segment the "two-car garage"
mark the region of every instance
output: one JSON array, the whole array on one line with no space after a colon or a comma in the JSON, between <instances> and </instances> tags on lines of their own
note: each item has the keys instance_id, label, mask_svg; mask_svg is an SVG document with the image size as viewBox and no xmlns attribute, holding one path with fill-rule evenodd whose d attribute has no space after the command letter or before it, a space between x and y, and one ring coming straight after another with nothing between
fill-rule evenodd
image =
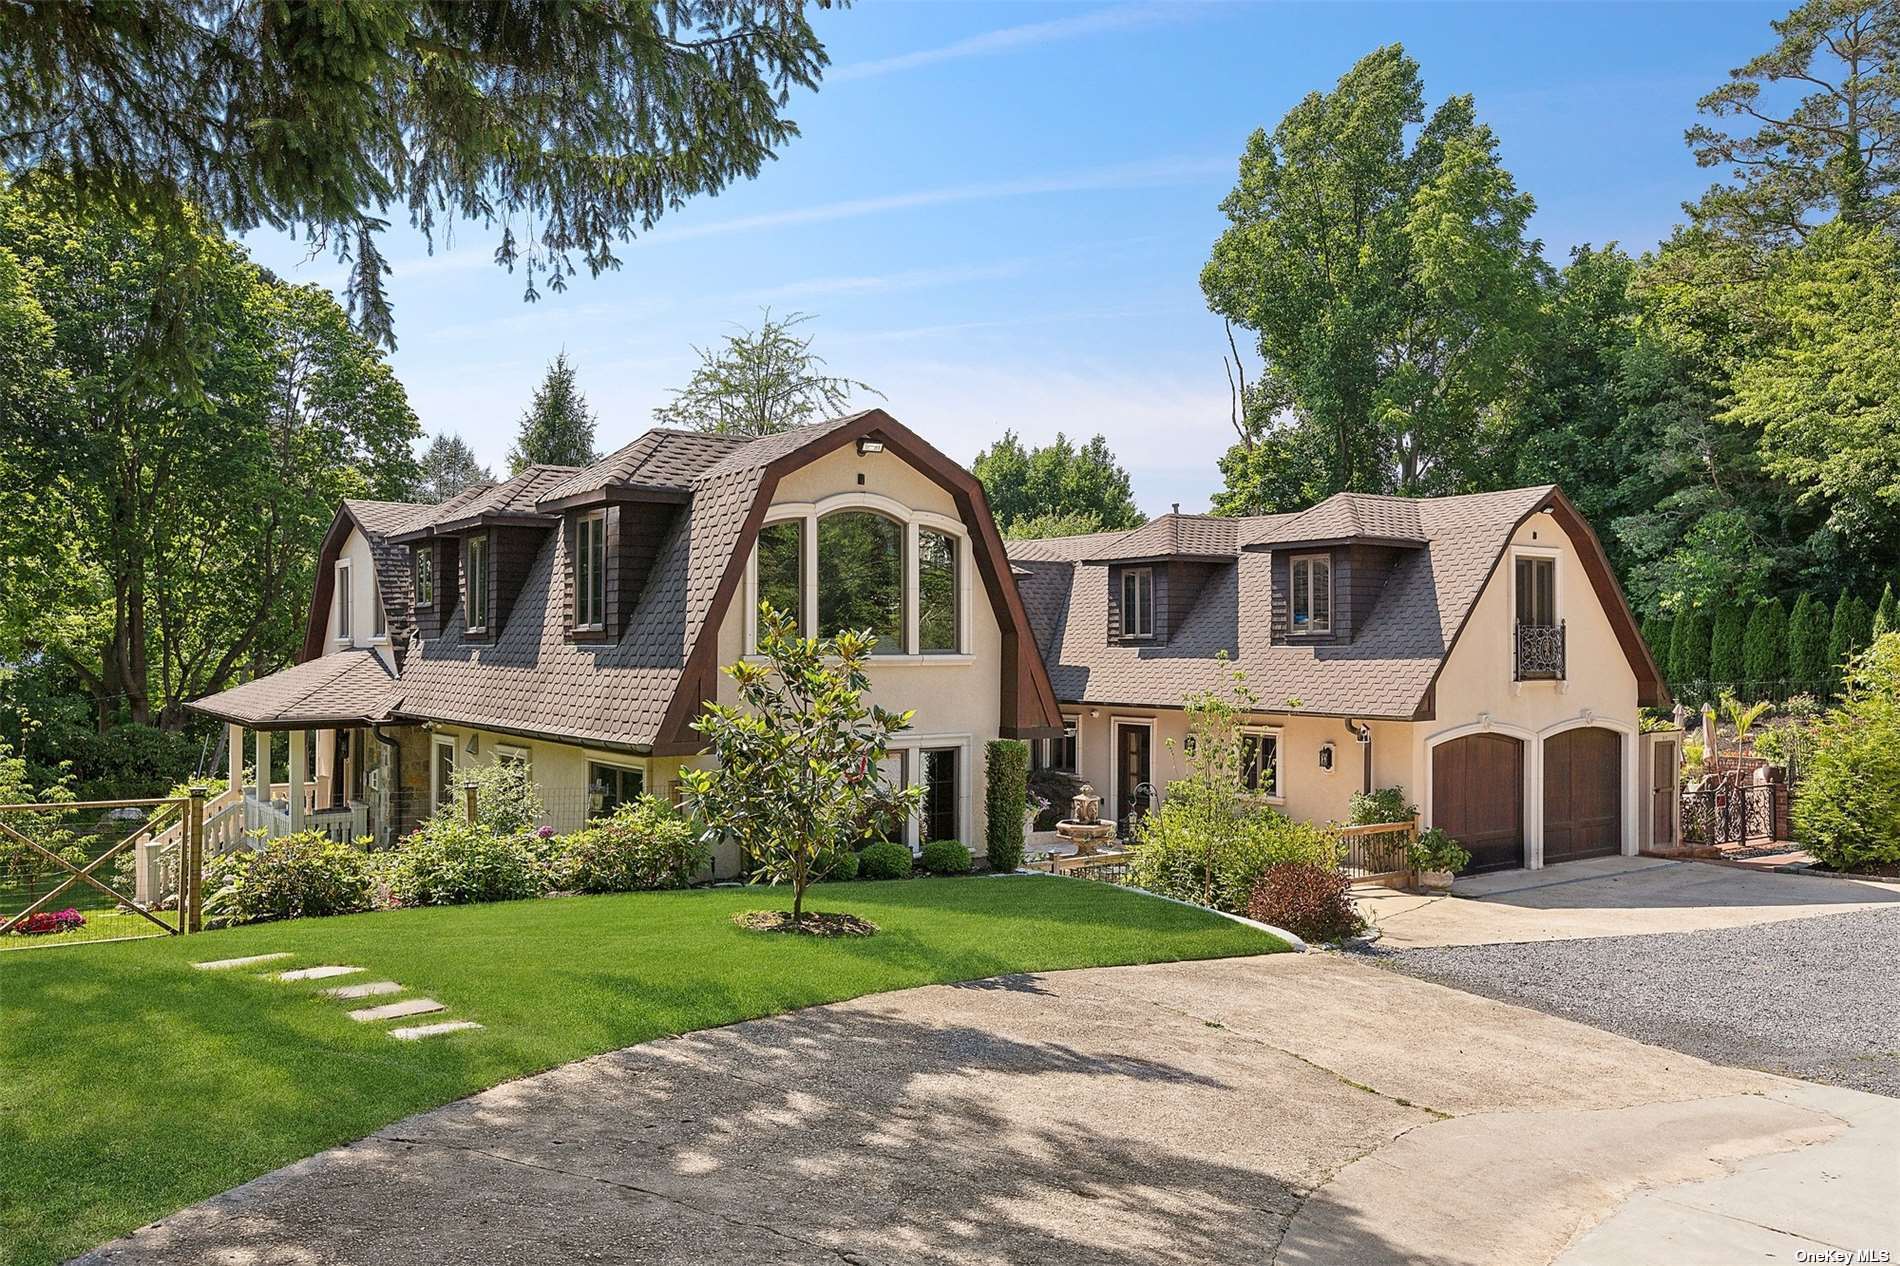
<instances>
[{"instance_id":1,"label":"two-car garage","mask_svg":"<svg viewBox=\"0 0 1900 1266\"><path fill-rule=\"evenodd\" d=\"M1466 874L1524 866L1528 863L1526 794L1537 794L1544 864L1619 854L1623 829L1624 734L1608 727L1584 725L1558 731L1532 743L1510 734L1482 730L1447 739L1431 747L1431 795L1428 821L1461 842L1473 857ZM1542 758L1535 793L1527 792L1526 764L1534 752Z\"/></svg>"}]
</instances>

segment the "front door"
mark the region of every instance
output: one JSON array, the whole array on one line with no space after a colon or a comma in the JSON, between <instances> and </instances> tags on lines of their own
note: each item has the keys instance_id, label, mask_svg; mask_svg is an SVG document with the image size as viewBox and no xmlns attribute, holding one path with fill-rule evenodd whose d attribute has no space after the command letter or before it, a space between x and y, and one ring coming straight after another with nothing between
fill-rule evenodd
<instances>
[{"instance_id":1,"label":"front door","mask_svg":"<svg viewBox=\"0 0 1900 1266\"><path fill-rule=\"evenodd\" d=\"M1117 759L1116 778L1117 795L1116 808L1120 819L1119 830L1125 836L1131 834L1140 818L1152 807L1154 798L1151 758L1152 728L1145 724L1116 723L1116 746Z\"/></svg>"}]
</instances>

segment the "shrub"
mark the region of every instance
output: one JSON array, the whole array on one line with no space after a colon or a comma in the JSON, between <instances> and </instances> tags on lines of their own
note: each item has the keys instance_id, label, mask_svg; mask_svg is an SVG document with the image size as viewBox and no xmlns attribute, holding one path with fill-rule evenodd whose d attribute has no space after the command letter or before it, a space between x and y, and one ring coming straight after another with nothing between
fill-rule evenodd
<instances>
[{"instance_id":1,"label":"shrub","mask_svg":"<svg viewBox=\"0 0 1900 1266\"><path fill-rule=\"evenodd\" d=\"M1706 682L1710 675L1710 656L1713 631L1708 612L1698 609L1686 613L1678 618L1676 626L1678 641L1673 649L1675 654L1672 670L1673 679L1686 683Z\"/></svg>"},{"instance_id":2,"label":"shrub","mask_svg":"<svg viewBox=\"0 0 1900 1266\"><path fill-rule=\"evenodd\" d=\"M1378 789L1370 793L1352 792L1349 803L1350 825L1370 825L1406 821L1418 815L1418 807L1408 802L1403 788L1396 786Z\"/></svg>"},{"instance_id":3,"label":"shrub","mask_svg":"<svg viewBox=\"0 0 1900 1266\"><path fill-rule=\"evenodd\" d=\"M1083 784L1083 780L1071 773L1046 768L1032 771L1027 778L1028 791L1046 804L1038 814L1036 825L1038 830L1052 830L1058 821L1068 816L1072 808L1072 802Z\"/></svg>"},{"instance_id":4,"label":"shrub","mask_svg":"<svg viewBox=\"0 0 1900 1266\"><path fill-rule=\"evenodd\" d=\"M265 840L256 850L241 849L212 859L206 866L206 923L218 927L282 919L329 916L370 910L376 905L376 864L368 854L351 845L334 842L319 832L307 831Z\"/></svg>"},{"instance_id":5,"label":"shrub","mask_svg":"<svg viewBox=\"0 0 1900 1266\"><path fill-rule=\"evenodd\" d=\"M549 859L550 880L558 888L589 893L622 892L685 888L710 863L711 850L689 821L668 802L654 795L642 795L617 807L611 816L595 820L584 829L555 839Z\"/></svg>"},{"instance_id":6,"label":"shrub","mask_svg":"<svg viewBox=\"0 0 1900 1266\"><path fill-rule=\"evenodd\" d=\"M908 848L894 841L873 843L858 853L859 873L864 879L881 880L906 878L912 872L912 857Z\"/></svg>"},{"instance_id":7,"label":"shrub","mask_svg":"<svg viewBox=\"0 0 1900 1266\"><path fill-rule=\"evenodd\" d=\"M1797 837L1825 866L1842 871L1900 864L1900 633L1886 634L1850 667L1844 701L1818 721L1793 815Z\"/></svg>"},{"instance_id":8,"label":"shrub","mask_svg":"<svg viewBox=\"0 0 1900 1266\"><path fill-rule=\"evenodd\" d=\"M1127 882L1155 893L1235 913L1244 911L1257 878L1272 865L1290 862L1328 867L1337 865L1337 841L1322 829L1295 821L1274 809L1258 806L1226 824L1215 825L1195 805L1185 783L1175 783L1160 809L1141 820L1138 844L1130 860Z\"/></svg>"},{"instance_id":9,"label":"shrub","mask_svg":"<svg viewBox=\"0 0 1900 1266\"><path fill-rule=\"evenodd\" d=\"M464 783L474 782L476 792L476 822L498 836L513 835L531 830L545 815L542 799L527 767L515 761L495 760L467 771L457 780ZM459 794L453 807L456 814L464 814Z\"/></svg>"},{"instance_id":10,"label":"shrub","mask_svg":"<svg viewBox=\"0 0 1900 1266\"><path fill-rule=\"evenodd\" d=\"M1871 636L1872 610L1858 596L1843 592L1836 603L1831 620L1828 647L1828 681L1841 684L1843 670L1849 661L1867 647Z\"/></svg>"},{"instance_id":11,"label":"shrub","mask_svg":"<svg viewBox=\"0 0 1900 1266\"><path fill-rule=\"evenodd\" d=\"M444 905L517 899L536 896L546 889L546 875L538 859L537 841L525 834L497 835L479 823L466 823L454 812L440 812L400 842L389 867L389 884L393 898L403 906Z\"/></svg>"},{"instance_id":12,"label":"shrub","mask_svg":"<svg viewBox=\"0 0 1900 1266\"><path fill-rule=\"evenodd\" d=\"M927 843L921 848L919 861L922 868L929 873L941 875L968 873L973 867L973 858L969 849L957 840L945 839Z\"/></svg>"},{"instance_id":13,"label":"shrub","mask_svg":"<svg viewBox=\"0 0 1900 1266\"><path fill-rule=\"evenodd\" d=\"M860 865L860 857L849 849L834 849L819 860L820 881L832 881L837 882L853 880L858 876Z\"/></svg>"},{"instance_id":14,"label":"shrub","mask_svg":"<svg viewBox=\"0 0 1900 1266\"><path fill-rule=\"evenodd\" d=\"M1336 867L1289 862L1272 865L1261 875L1252 890L1246 913L1253 919L1285 929L1310 942L1333 942L1358 933L1365 927L1350 898L1350 879Z\"/></svg>"},{"instance_id":15,"label":"shrub","mask_svg":"<svg viewBox=\"0 0 1900 1266\"><path fill-rule=\"evenodd\" d=\"M1414 866L1423 871L1446 871L1456 874L1470 864L1471 856L1463 846L1439 828L1433 827L1421 833L1412 846L1411 859Z\"/></svg>"},{"instance_id":16,"label":"shrub","mask_svg":"<svg viewBox=\"0 0 1900 1266\"><path fill-rule=\"evenodd\" d=\"M1028 745L1020 740L997 739L986 743L986 849L989 865L995 871L1013 871L1021 865L1024 851L1024 819L1027 807Z\"/></svg>"},{"instance_id":17,"label":"shrub","mask_svg":"<svg viewBox=\"0 0 1900 1266\"><path fill-rule=\"evenodd\" d=\"M1744 644L1746 619L1741 606L1726 602L1718 608L1713 623L1710 653L1710 677L1714 682L1732 685L1741 681L1745 675Z\"/></svg>"}]
</instances>

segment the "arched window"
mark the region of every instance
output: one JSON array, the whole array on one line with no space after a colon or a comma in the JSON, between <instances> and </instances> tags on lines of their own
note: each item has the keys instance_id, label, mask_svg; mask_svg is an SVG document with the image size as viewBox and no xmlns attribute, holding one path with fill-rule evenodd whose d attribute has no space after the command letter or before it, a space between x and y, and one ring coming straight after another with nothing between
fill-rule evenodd
<instances>
[{"instance_id":1,"label":"arched window","mask_svg":"<svg viewBox=\"0 0 1900 1266\"><path fill-rule=\"evenodd\" d=\"M955 653L961 651L960 638L958 564L958 537L928 528L921 528L918 533L918 649L920 653Z\"/></svg>"},{"instance_id":2,"label":"arched window","mask_svg":"<svg viewBox=\"0 0 1900 1266\"><path fill-rule=\"evenodd\" d=\"M803 631L803 520L787 519L766 524L760 531L758 539L757 598L790 617L795 628Z\"/></svg>"},{"instance_id":3,"label":"arched window","mask_svg":"<svg viewBox=\"0 0 1900 1266\"><path fill-rule=\"evenodd\" d=\"M825 516L818 523L817 634L827 637L843 630L869 630L879 638L876 653L904 654L904 525L884 515L864 510L844 510Z\"/></svg>"}]
</instances>

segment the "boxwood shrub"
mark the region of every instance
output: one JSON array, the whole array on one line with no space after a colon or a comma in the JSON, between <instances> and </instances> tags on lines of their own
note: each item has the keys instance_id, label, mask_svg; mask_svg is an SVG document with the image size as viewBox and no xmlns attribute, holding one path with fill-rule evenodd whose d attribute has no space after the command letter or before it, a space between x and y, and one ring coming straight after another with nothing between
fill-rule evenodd
<instances>
[{"instance_id":1,"label":"boxwood shrub","mask_svg":"<svg viewBox=\"0 0 1900 1266\"><path fill-rule=\"evenodd\" d=\"M1020 867L1024 854L1024 819L1027 806L1027 784L1029 764L1029 746L1021 740L999 739L986 743L986 827L985 840L988 863L994 871L1012 871ZM928 846L924 849L925 868L930 870L929 850Z\"/></svg>"},{"instance_id":2,"label":"boxwood shrub","mask_svg":"<svg viewBox=\"0 0 1900 1266\"><path fill-rule=\"evenodd\" d=\"M909 876L912 870L912 857L909 849L900 843L886 841L869 845L857 854L860 878L876 880L900 879Z\"/></svg>"},{"instance_id":3,"label":"boxwood shrub","mask_svg":"<svg viewBox=\"0 0 1900 1266\"><path fill-rule=\"evenodd\" d=\"M970 850L959 841L951 839L928 842L921 848L919 861L923 869L930 873L941 875L968 873L973 867L973 858ZM1020 854L1020 839L1017 848Z\"/></svg>"}]
</instances>

